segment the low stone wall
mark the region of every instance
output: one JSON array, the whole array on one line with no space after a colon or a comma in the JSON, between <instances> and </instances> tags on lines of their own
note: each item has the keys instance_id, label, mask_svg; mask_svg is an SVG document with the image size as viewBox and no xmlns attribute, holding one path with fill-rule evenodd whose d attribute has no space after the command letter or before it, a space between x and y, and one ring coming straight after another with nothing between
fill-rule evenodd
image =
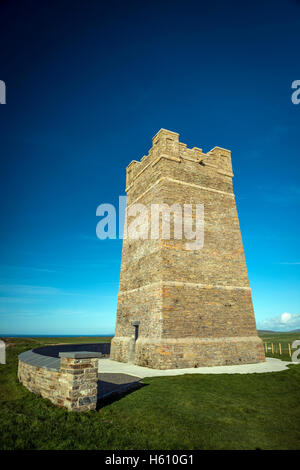
<instances>
[{"instance_id":1,"label":"low stone wall","mask_svg":"<svg viewBox=\"0 0 300 470\"><path fill-rule=\"evenodd\" d=\"M54 359L55 363L50 358L46 358L31 351L27 351L19 356L18 377L21 383L30 391L50 400L53 404L66 408L71 411L87 411L96 409L97 397L98 375L98 360L99 354L91 352L60 353L60 359Z\"/></svg>"}]
</instances>

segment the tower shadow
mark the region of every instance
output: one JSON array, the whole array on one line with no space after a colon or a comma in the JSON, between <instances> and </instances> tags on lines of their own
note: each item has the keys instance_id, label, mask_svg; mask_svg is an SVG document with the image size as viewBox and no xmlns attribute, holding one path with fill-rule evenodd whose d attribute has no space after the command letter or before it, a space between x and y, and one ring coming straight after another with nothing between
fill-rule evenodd
<instances>
[{"instance_id":1,"label":"tower shadow","mask_svg":"<svg viewBox=\"0 0 300 470\"><path fill-rule=\"evenodd\" d=\"M148 384L142 383L142 379L124 374L105 374L99 374L97 398L97 405L96 409L98 410L107 406L142 388Z\"/></svg>"}]
</instances>

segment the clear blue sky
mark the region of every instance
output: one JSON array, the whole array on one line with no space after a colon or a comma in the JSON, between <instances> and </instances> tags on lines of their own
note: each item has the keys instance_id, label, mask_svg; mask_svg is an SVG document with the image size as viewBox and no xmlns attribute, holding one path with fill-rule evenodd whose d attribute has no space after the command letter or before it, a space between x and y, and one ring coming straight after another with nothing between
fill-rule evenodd
<instances>
[{"instance_id":1,"label":"clear blue sky","mask_svg":"<svg viewBox=\"0 0 300 470\"><path fill-rule=\"evenodd\" d=\"M300 328L299 278L300 266L299 242L300 164L299 140L300 106L291 103L292 81L300 79L299 32L300 3L296 1L212 2L186 1L103 2L97 1L0 1L0 79L6 81L7 105L0 105L1 162L0 177L1 198L0 263L0 334L105 334L114 332L121 253L121 240L100 241L96 237L96 207L103 202L117 204L119 195L125 195L125 168L132 159L138 160L150 149L152 136L162 127L180 133L180 140L190 147L198 146L206 151L215 146L231 149L235 177L234 185L258 328L279 329Z\"/></svg>"}]
</instances>

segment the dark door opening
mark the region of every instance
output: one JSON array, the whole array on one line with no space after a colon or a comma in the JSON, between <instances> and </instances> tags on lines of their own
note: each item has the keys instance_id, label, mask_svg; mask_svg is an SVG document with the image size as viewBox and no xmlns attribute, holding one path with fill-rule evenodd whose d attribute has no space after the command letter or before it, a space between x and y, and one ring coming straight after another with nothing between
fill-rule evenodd
<instances>
[{"instance_id":1,"label":"dark door opening","mask_svg":"<svg viewBox=\"0 0 300 470\"><path fill-rule=\"evenodd\" d=\"M138 321L134 321L136 322L132 322L132 324L135 328L135 341L137 341L139 333L139 328L140 322Z\"/></svg>"}]
</instances>

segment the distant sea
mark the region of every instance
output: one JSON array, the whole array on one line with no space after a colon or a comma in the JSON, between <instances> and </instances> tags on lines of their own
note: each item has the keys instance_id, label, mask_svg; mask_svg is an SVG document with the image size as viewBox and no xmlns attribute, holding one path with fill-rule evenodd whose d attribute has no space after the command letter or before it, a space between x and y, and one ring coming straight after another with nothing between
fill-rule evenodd
<instances>
[{"instance_id":1,"label":"distant sea","mask_svg":"<svg viewBox=\"0 0 300 470\"><path fill-rule=\"evenodd\" d=\"M92 335L76 334L78 335L58 334L53 334L49 335L41 334L30 334L32 335L26 334L1 334L0 332L0 337L18 337L22 338L27 337L31 338L38 337L38 338L43 337L50 337L48 338L54 337L56 338L59 337L101 337L114 336L114 334L110 333L103 335L96 334Z\"/></svg>"}]
</instances>

